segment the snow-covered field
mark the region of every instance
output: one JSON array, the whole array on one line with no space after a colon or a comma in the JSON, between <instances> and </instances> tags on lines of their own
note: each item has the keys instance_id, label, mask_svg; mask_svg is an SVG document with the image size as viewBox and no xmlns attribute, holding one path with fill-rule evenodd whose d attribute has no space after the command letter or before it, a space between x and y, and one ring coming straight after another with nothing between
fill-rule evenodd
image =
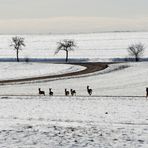
<instances>
[{"instance_id":1,"label":"snow-covered field","mask_svg":"<svg viewBox=\"0 0 148 148\"><path fill-rule=\"evenodd\" d=\"M145 88L148 87L148 62L142 62L136 63L128 62L126 63L120 63L112 64L105 70L82 76L76 76L65 78L53 79L49 79L45 81L33 81L29 83L8 85L0 85L0 147L13 148L21 147L28 148L48 148L65 147L70 148L74 147L105 148L120 148L148 148L148 142L147 138L148 134L148 101L145 97ZM69 55L73 58L88 58L93 61L105 59L107 61L113 58L123 58L128 55L126 49L129 44L135 42L143 42L146 46L144 57L148 56L148 32L138 32L136 33L110 33L63 35L24 36L26 40L27 44L26 48L21 52L20 57L26 57L47 58L49 54L49 58L64 58L65 54L61 53L55 57L54 53L56 45L56 41L66 38L75 39L79 46L75 51ZM0 62L0 79L24 77L52 74L66 73L83 69L83 67L61 64L63 65L44 63L16 63ZM9 49L8 44L9 39L12 36L2 36L1 34L0 39L1 43L0 47L1 53L1 58L14 58L16 53ZM73 97L64 97L64 88L70 89L71 88L76 89L77 95ZM88 84L93 90L93 94L90 98L87 93L86 88ZM46 92L46 96L38 96L38 90L39 87ZM52 88L54 94L53 98L48 96L48 88Z\"/></svg>"},{"instance_id":2,"label":"snow-covered field","mask_svg":"<svg viewBox=\"0 0 148 148\"><path fill-rule=\"evenodd\" d=\"M19 63L15 62L1 62L0 65L0 80L14 79L25 78L41 76L48 76L62 74L78 71L85 69L85 67L72 65L63 64L59 64L43 63L34 63L26 62L28 63L22 62Z\"/></svg>"},{"instance_id":3,"label":"snow-covered field","mask_svg":"<svg viewBox=\"0 0 148 148\"><path fill-rule=\"evenodd\" d=\"M0 95L6 95L4 94L11 95L37 95L38 93L38 89L39 87L43 89L48 95L48 90L50 87L54 91L55 95L64 95L64 90L65 88L69 89L71 88L76 90L77 91L77 95L81 96L85 96L87 95L86 86L89 85L93 90L93 95L97 96L101 95L118 96L144 96L145 94L145 88L148 87L148 80L147 76L148 72L148 62L141 62L137 63L129 63L111 64L107 69L91 74L87 74L83 76L74 76L66 78L47 79L46 81L40 81L37 83L36 81L32 81L32 82L28 84L28 82L23 84L11 85L1 85L0 88Z\"/></svg>"},{"instance_id":4,"label":"snow-covered field","mask_svg":"<svg viewBox=\"0 0 148 148\"><path fill-rule=\"evenodd\" d=\"M5 147L10 148L14 147L41 148L41 147L46 148L52 147L51 148L61 147L65 148L74 147L88 147L95 148L93 147L110 148L112 147L117 148L140 148L148 148L148 116L147 111L148 101L144 98L135 98L137 97L130 98L124 97L126 98L117 98L111 97L107 98L91 97L84 98L84 97L39 97L11 97L5 98L7 97L1 97L0 104L0 147Z\"/></svg>"},{"instance_id":5,"label":"snow-covered field","mask_svg":"<svg viewBox=\"0 0 148 148\"><path fill-rule=\"evenodd\" d=\"M53 34L45 35L20 35L25 38L26 47L21 51L20 52L20 57L23 58L63 58L64 55L65 57L65 53L61 51L56 55L54 55L57 46L57 42L64 39L72 39L76 41L77 47L75 50L70 52L70 57L73 58L84 58L104 60L106 61L113 58L123 58L128 57L127 48L130 44L135 43L139 43L139 42L143 43L146 47L148 47L148 32L118 32L114 33L100 33L80 34L76 34L62 35L64 34L58 35L51 35ZM15 58L15 51L10 46L11 42L11 38L16 35L0 35L0 48L1 52L0 57L3 58ZM144 57L148 57L148 48L145 50Z\"/></svg>"}]
</instances>

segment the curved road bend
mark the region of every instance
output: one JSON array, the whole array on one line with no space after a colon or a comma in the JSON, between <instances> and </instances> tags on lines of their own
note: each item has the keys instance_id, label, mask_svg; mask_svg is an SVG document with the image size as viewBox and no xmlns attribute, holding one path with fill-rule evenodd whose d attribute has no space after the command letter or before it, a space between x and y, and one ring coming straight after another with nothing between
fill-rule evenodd
<instances>
[{"instance_id":1,"label":"curved road bend","mask_svg":"<svg viewBox=\"0 0 148 148\"><path fill-rule=\"evenodd\" d=\"M10 83L25 82L27 82L35 80L44 80L52 78L59 78L71 76L76 76L80 75L87 74L102 70L106 68L107 68L109 63L102 63L99 62L95 63L67 63L69 64L83 66L87 68L85 69L80 71L67 73L65 74L61 74L53 75L41 76L26 78L17 79L3 80L0 81L0 85L2 85Z\"/></svg>"}]
</instances>

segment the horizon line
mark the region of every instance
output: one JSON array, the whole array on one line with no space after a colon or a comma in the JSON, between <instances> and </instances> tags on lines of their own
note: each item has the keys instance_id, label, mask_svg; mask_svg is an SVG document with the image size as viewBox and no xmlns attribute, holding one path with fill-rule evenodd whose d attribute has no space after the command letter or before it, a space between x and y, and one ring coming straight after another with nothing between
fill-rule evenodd
<instances>
[{"instance_id":1,"label":"horizon line","mask_svg":"<svg viewBox=\"0 0 148 148\"><path fill-rule=\"evenodd\" d=\"M58 32L60 33L56 32L42 33L26 33L28 32L24 33L0 33L0 35L63 35L68 34L66 35L75 34L73 35L78 34L89 34L104 33L129 33L127 32L131 33L134 32L132 33L137 32L148 32L148 30L125 30L119 31L121 30L116 30L114 31L103 31L89 32L61 32L63 33Z\"/></svg>"}]
</instances>

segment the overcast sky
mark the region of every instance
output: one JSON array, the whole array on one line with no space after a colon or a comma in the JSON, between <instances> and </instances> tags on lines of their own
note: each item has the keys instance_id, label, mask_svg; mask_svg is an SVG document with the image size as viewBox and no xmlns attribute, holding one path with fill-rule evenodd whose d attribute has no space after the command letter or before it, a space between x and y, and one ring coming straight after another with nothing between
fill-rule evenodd
<instances>
[{"instance_id":1,"label":"overcast sky","mask_svg":"<svg viewBox=\"0 0 148 148\"><path fill-rule=\"evenodd\" d=\"M148 30L148 0L0 0L0 33L51 33L84 32L88 32L111 31L124 31L128 30L130 31L134 30L141 31Z\"/></svg>"}]
</instances>

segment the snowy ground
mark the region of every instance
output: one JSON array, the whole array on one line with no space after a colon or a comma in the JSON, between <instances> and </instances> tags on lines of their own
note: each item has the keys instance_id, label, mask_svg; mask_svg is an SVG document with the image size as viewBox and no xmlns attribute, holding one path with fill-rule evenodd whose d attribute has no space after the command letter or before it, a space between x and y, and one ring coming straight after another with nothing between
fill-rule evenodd
<instances>
[{"instance_id":1,"label":"snowy ground","mask_svg":"<svg viewBox=\"0 0 148 148\"><path fill-rule=\"evenodd\" d=\"M49 79L45 81L33 81L29 83L8 85L0 85L0 147L13 148L50 148L66 147L69 148L77 147L102 148L148 148L148 142L147 138L148 134L148 101L145 97L145 87L148 87L148 62L129 63L112 64L105 70L91 74L87 74L83 76L79 76L55 79ZM79 49L71 53L70 56L74 58L88 58L93 61L120 57L123 58L127 55L126 48L129 43L140 41L147 45L148 37L148 32L142 33L114 33L92 34L64 35L30 36L25 36L28 45L26 47L20 54L21 58L26 56L44 58L48 57L47 51L49 53L49 57L54 58L53 54L56 46L56 41L66 38L75 38L79 45ZM39 72L38 69L41 69L40 74L65 73L72 71L79 70L84 67L79 67L71 65L63 65L44 63L6 63L0 62L1 70L0 79L21 77L30 76L35 76ZM1 46L1 58L15 58L15 53L8 46L7 44L11 36L0 36ZM64 88L70 89L71 88L76 89L77 95L73 97L64 97ZM89 97L86 90L88 84L93 90L93 95ZM38 96L38 90L39 87L46 92L46 96ZM53 98L48 96L48 88L52 88L54 94ZM64 58L63 52L56 57ZM148 56L148 52L146 47L145 56L146 58ZM15 75L16 69L19 74Z\"/></svg>"},{"instance_id":2,"label":"snowy ground","mask_svg":"<svg viewBox=\"0 0 148 148\"><path fill-rule=\"evenodd\" d=\"M71 89L71 88L76 90L77 91L77 95L82 96L87 96L86 87L88 84L93 90L93 95L97 95L124 96L144 96L145 94L145 88L148 87L148 80L147 76L148 72L147 66L148 68L148 62L141 62L139 63L125 63L108 65L110 66L106 69L102 71L91 74L86 75L83 77L75 76L77 77L70 77L65 79L61 78L57 79L50 79L45 81L41 81L37 83L36 82L32 82L28 84L6 85L7 86L4 85L0 86L0 95L31 95L37 95L38 93L38 89L39 87L43 89L48 95L48 89L51 87L54 92L55 95L64 95L64 88Z\"/></svg>"},{"instance_id":3,"label":"snowy ground","mask_svg":"<svg viewBox=\"0 0 148 148\"><path fill-rule=\"evenodd\" d=\"M77 45L77 48L69 53L70 58L86 58L103 61L105 60L106 61L110 59L119 58L123 58L128 57L128 54L127 49L130 44L134 43L138 43L140 42L144 44L147 49L146 49L144 54L143 57L147 58L148 56L148 32L116 32L111 33L101 33L79 34L71 34L51 35L53 34L45 35L20 35L25 38L26 47L22 50L19 54L21 58L61 58L65 57L65 53L64 51L60 51L57 55L54 54L57 47L57 42L64 39L74 39ZM13 50L10 46L11 42L11 38L16 35L0 35L0 48L1 52L0 57L3 58L15 58L16 56L15 50Z\"/></svg>"},{"instance_id":4,"label":"snowy ground","mask_svg":"<svg viewBox=\"0 0 148 148\"><path fill-rule=\"evenodd\" d=\"M85 67L73 65L61 64L42 63L31 63L19 62L21 63L15 62L1 62L0 65L0 80L14 79L23 78L32 77L43 76L47 76L51 75L60 74L68 73L78 71L85 69Z\"/></svg>"},{"instance_id":5,"label":"snowy ground","mask_svg":"<svg viewBox=\"0 0 148 148\"><path fill-rule=\"evenodd\" d=\"M74 77L67 79L61 79L54 81L26 84L10 85L6 85L0 86L1 93L0 106L0 147L31 147L36 148L45 147L54 147L52 148L61 147L89 147L93 148L95 147L108 148L112 147L117 148L121 147L130 148L148 148L148 142L147 138L148 132L148 111L147 113L148 100L144 97L145 93L145 87L148 85L147 72L148 62L141 62L139 63L126 63L110 65L108 69L92 74L86 75L83 77ZM77 97L64 97L64 88L75 88L77 92ZM93 88L93 96L89 97L86 91L86 84ZM46 96L38 96L38 87L40 87L46 91ZM48 89L49 87L53 88L54 94L53 98L48 96ZM109 97L101 97L101 95L109 95ZM21 95L19 96L12 96L14 95ZM131 97L125 97L129 95Z\"/></svg>"},{"instance_id":6,"label":"snowy ground","mask_svg":"<svg viewBox=\"0 0 148 148\"><path fill-rule=\"evenodd\" d=\"M60 147L81 147L88 147L95 148L101 147L112 148L110 147L119 148L125 147L128 148L148 148L148 141L147 137L148 133L148 116L147 111L148 101L144 98L137 98L135 97L131 98L123 97L116 98L112 97L108 98L94 97L47 97L12 97L5 98L7 97L1 97L0 104L0 147L25 147L31 148L42 147L46 148L53 147L53 148Z\"/></svg>"}]
</instances>

